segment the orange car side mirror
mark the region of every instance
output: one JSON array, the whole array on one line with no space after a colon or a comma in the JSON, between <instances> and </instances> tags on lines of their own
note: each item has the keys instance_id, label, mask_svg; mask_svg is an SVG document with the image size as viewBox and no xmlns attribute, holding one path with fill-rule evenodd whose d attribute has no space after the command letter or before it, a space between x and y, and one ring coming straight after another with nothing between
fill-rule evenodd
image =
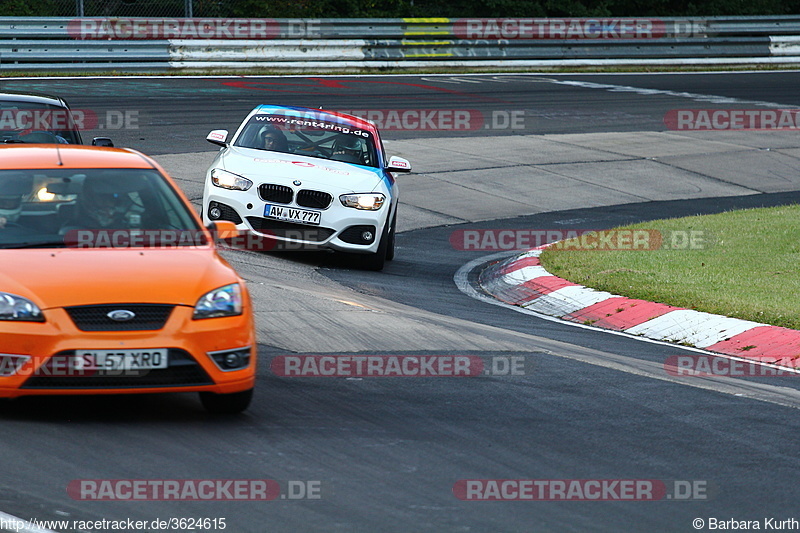
<instances>
[{"instance_id":1,"label":"orange car side mirror","mask_svg":"<svg viewBox=\"0 0 800 533\"><path fill-rule=\"evenodd\" d=\"M230 221L222 220L212 222L208 226L208 228L212 233L216 239L231 239L240 235L240 231L236 228L236 224Z\"/></svg>"}]
</instances>

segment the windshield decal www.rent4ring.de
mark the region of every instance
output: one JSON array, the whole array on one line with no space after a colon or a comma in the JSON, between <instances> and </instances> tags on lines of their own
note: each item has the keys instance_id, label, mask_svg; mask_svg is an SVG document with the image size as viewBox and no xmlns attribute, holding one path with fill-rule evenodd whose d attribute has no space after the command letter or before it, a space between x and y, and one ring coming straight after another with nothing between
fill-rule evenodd
<instances>
[{"instance_id":1,"label":"windshield decal www.rent4ring.de","mask_svg":"<svg viewBox=\"0 0 800 533\"><path fill-rule=\"evenodd\" d=\"M291 127L307 127L333 131L339 133L350 134L368 138L370 137L370 132L360 129L352 129L346 125L320 121L315 119L287 117L272 115L256 115L253 120L282 124Z\"/></svg>"}]
</instances>

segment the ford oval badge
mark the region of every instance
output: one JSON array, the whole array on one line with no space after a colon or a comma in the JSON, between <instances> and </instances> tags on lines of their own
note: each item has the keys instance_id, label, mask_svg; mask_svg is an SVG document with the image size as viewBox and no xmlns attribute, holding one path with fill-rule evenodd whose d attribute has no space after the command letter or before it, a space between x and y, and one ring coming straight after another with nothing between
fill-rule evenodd
<instances>
[{"instance_id":1,"label":"ford oval badge","mask_svg":"<svg viewBox=\"0 0 800 533\"><path fill-rule=\"evenodd\" d=\"M106 316L112 320L120 322L124 322L132 320L136 315L132 311L121 309L109 312Z\"/></svg>"}]
</instances>

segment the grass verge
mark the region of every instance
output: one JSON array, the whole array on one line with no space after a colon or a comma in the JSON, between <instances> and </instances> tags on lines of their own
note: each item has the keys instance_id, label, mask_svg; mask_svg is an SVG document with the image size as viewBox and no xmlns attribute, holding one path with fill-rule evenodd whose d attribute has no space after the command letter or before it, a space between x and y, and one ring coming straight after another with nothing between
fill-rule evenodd
<instances>
[{"instance_id":1,"label":"grass verge","mask_svg":"<svg viewBox=\"0 0 800 533\"><path fill-rule=\"evenodd\" d=\"M780 207L751 209L718 214L656 221L628 226L623 228L650 230L648 235L659 235L663 243L657 249L617 250L583 249L578 245L548 248L541 256L542 265L553 274L579 284L620 295L800 330L800 204Z\"/></svg>"}]
</instances>

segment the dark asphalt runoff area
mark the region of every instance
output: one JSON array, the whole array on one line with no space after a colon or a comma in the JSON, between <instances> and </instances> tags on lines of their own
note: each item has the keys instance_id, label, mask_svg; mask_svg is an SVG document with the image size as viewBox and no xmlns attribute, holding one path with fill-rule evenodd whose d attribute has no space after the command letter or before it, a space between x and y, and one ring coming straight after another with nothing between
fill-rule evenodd
<instances>
[{"instance_id":1,"label":"dark asphalt runoff area","mask_svg":"<svg viewBox=\"0 0 800 533\"><path fill-rule=\"evenodd\" d=\"M695 353L686 349L544 320L469 298L452 281L459 267L488 253L458 251L448 242L453 231L464 229L579 227L599 229L632 222L800 202L800 191L742 196L623 204L419 229L398 234L398 256L380 273L361 271L348 261L328 254L234 254L232 263L265 284L278 283L284 261L300 282L315 273L379 308L387 302L414 317L447 317L455 335L497 335L497 349L415 351L400 341L389 350L365 346L360 355L469 355L526 358L525 374L466 377L349 379L277 377L270 369L270 360L287 352L260 337L258 382L253 406L239 417L217 417L205 413L194 395L49 398L24 398L1 406L3 472L0 476L0 511L21 518L85 520L116 519L225 518L227 531L248 533L309 531L552 532L700 532L721 521L772 520L798 519L800 463L800 378L746 378L726 388L710 382L679 383L656 371L670 355ZM511 112L523 110L524 129L492 129L492 136L665 131L664 115L675 108L751 108L767 101L786 108L800 106L800 72L673 74L350 77L33 79L0 81L0 90L28 90L62 95L73 108L92 111L102 125L84 136L109 135L118 146L130 146L150 155L209 152L204 136L212 129L235 129L242 117L258 103L281 104L343 109L473 109L487 120L506 120ZM210 479L214 480L269 479L278 481L285 496L269 502L225 501L77 501L66 494L69 483L87 479ZM466 480L597 480L609 483L637 480L668 490L656 501L465 501L457 497ZM481 137L485 129L466 131L384 131L386 140ZM322 319L295 332L297 336L347 335ZM300 481L321 487L318 498L291 498L287 487ZM769 386L774 402L748 398L749 384Z\"/></svg>"}]
</instances>

